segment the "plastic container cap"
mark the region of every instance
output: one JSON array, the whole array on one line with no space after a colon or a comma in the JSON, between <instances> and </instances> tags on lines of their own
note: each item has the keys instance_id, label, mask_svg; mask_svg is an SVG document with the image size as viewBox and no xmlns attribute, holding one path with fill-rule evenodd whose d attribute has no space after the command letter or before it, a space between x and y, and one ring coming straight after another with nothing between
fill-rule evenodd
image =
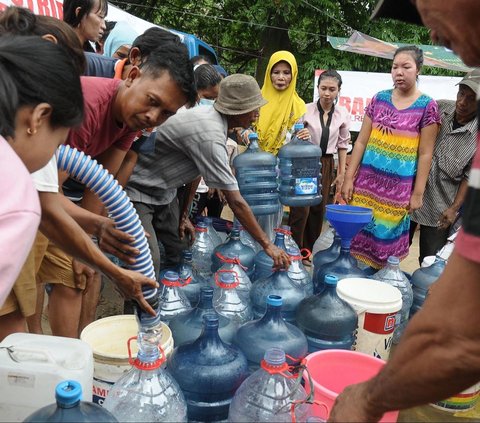
<instances>
[{"instance_id":1,"label":"plastic container cap","mask_svg":"<svg viewBox=\"0 0 480 423\"><path fill-rule=\"evenodd\" d=\"M304 129L304 124L302 123L296 123L294 126L294 128L295 132L300 131L298 130Z\"/></svg>"},{"instance_id":2,"label":"plastic container cap","mask_svg":"<svg viewBox=\"0 0 480 423\"><path fill-rule=\"evenodd\" d=\"M234 272L221 272L220 277L220 281L224 283L234 283L235 281L235 275L232 273Z\"/></svg>"},{"instance_id":3,"label":"plastic container cap","mask_svg":"<svg viewBox=\"0 0 480 423\"><path fill-rule=\"evenodd\" d=\"M73 406L81 400L82 394L82 389L81 384L76 381L72 380L68 380L60 382L56 387L55 395L57 403L62 406Z\"/></svg>"},{"instance_id":4,"label":"plastic container cap","mask_svg":"<svg viewBox=\"0 0 480 423\"><path fill-rule=\"evenodd\" d=\"M177 272L171 271L166 271L164 275L164 279L168 280L169 281L175 281L179 279L179 276Z\"/></svg>"},{"instance_id":5,"label":"plastic container cap","mask_svg":"<svg viewBox=\"0 0 480 423\"><path fill-rule=\"evenodd\" d=\"M276 307L282 306L283 302L282 297L278 295L269 294L267 298L267 304L273 306L278 306Z\"/></svg>"},{"instance_id":6,"label":"plastic container cap","mask_svg":"<svg viewBox=\"0 0 480 423\"><path fill-rule=\"evenodd\" d=\"M356 309L357 313L364 311L376 314L382 314L400 311L402 304L402 296L400 290L383 282L375 280L363 278L347 278L339 281L337 287L337 292L340 298L348 302Z\"/></svg>"},{"instance_id":7,"label":"plastic container cap","mask_svg":"<svg viewBox=\"0 0 480 423\"><path fill-rule=\"evenodd\" d=\"M250 134L249 132L248 138L249 140L258 138L258 136L256 132L251 132Z\"/></svg>"},{"instance_id":8,"label":"plastic container cap","mask_svg":"<svg viewBox=\"0 0 480 423\"><path fill-rule=\"evenodd\" d=\"M388 263L394 265L399 265L400 261L396 256L389 256L387 260Z\"/></svg>"},{"instance_id":9,"label":"plastic container cap","mask_svg":"<svg viewBox=\"0 0 480 423\"><path fill-rule=\"evenodd\" d=\"M338 282L338 277L334 275L328 274L325 277L324 281L326 285L336 286Z\"/></svg>"},{"instance_id":10,"label":"plastic container cap","mask_svg":"<svg viewBox=\"0 0 480 423\"><path fill-rule=\"evenodd\" d=\"M274 366L278 366L284 363L286 359L285 358L285 353L282 349L278 348L271 348L267 350L266 351L264 357L265 361L269 364Z\"/></svg>"}]
</instances>

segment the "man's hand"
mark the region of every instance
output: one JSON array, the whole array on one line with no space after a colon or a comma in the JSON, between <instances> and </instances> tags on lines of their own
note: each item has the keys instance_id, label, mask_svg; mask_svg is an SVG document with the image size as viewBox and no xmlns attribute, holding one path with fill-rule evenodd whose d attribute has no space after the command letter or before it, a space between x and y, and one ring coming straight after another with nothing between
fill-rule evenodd
<instances>
[{"instance_id":1,"label":"man's hand","mask_svg":"<svg viewBox=\"0 0 480 423\"><path fill-rule=\"evenodd\" d=\"M273 259L274 263L273 267L277 270L280 269L288 269L290 265L290 259L286 252L278 247L271 242L266 248L264 248L265 252Z\"/></svg>"},{"instance_id":2,"label":"man's hand","mask_svg":"<svg viewBox=\"0 0 480 423\"><path fill-rule=\"evenodd\" d=\"M153 316L157 315L156 314L152 307L148 303L145 299L142 292L142 286L146 286L154 288L159 286L155 280L149 278L138 272L119 268L120 272L115 279L112 279L121 295L126 299L133 299L139 304L142 309Z\"/></svg>"},{"instance_id":3,"label":"man's hand","mask_svg":"<svg viewBox=\"0 0 480 423\"><path fill-rule=\"evenodd\" d=\"M74 276L74 281L76 288L83 289L83 295L85 295L90 287L94 280L95 270L86 265L74 258L72 261L72 268Z\"/></svg>"},{"instance_id":4,"label":"man's hand","mask_svg":"<svg viewBox=\"0 0 480 423\"><path fill-rule=\"evenodd\" d=\"M351 385L345 388L343 392L336 399L333 409L331 410L328 422L377 422L382 416L383 414L373 413L367 409L369 403L367 399L368 397L368 386L365 382L361 384Z\"/></svg>"},{"instance_id":5,"label":"man's hand","mask_svg":"<svg viewBox=\"0 0 480 423\"><path fill-rule=\"evenodd\" d=\"M191 243L192 245L195 240L195 229L193 225L188 217L182 217L184 218L180 218L179 229L179 236L181 240L183 240L186 234L190 236L190 245Z\"/></svg>"},{"instance_id":6,"label":"man's hand","mask_svg":"<svg viewBox=\"0 0 480 423\"><path fill-rule=\"evenodd\" d=\"M134 264L136 260L134 259L141 253L138 249L131 246L131 243L135 242L135 238L128 234L115 228L115 224L112 219L105 217L99 216L100 222L97 230L95 234L98 240L99 248L105 252L113 255L128 264Z\"/></svg>"},{"instance_id":7,"label":"man's hand","mask_svg":"<svg viewBox=\"0 0 480 423\"><path fill-rule=\"evenodd\" d=\"M438 224L439 229L446 229L450 227L454 222L457 216L457 210L450 207L443 211L439 219L439 226Z\"/></svg>"}]
</instances>

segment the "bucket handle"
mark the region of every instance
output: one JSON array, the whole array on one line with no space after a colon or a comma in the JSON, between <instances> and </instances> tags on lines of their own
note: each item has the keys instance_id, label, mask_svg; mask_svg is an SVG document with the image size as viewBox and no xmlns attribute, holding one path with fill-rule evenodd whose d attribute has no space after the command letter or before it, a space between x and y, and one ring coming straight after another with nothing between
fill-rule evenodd
<instances>
[{"instance_id":1,"label":"bucket handle","mask_svg":"<svg viewBox=\"0 0 480 423\"><path fill-rule=\"evenodd\" d=\"M45 362L53 364L57 364L56 360L53 357L47 350L37 349L32 349L13 346L5 347L10 357L13 361L18 363L31 361L36 362ZM43 359L35 359L34 360L35 356ZM22 353L24 355L22 358Z\"/></svg>"}]
</instances>

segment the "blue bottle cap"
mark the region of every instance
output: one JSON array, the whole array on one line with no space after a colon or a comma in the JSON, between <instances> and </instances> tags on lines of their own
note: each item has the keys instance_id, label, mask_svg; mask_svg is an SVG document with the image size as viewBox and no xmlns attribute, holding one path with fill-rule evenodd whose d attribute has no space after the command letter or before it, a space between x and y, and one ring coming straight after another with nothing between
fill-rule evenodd
<instances>
[{"instance_id":1,"label":"blue bottle cap","mask_svg":"<svg viewBox=\"0 0 480 423\"><path fill-rule=\"evenodd\" d=\"M388 263L394 265L399 265L400 261L396 256L389 256L387 260Z\"/></svg>"},{"instance_id":2,"label":"blue bottle cap","mask_svg":"<svg viewBox=\"0 0 480 423\"><path fill-rule=\"evenodd\" d=\"M283 302L282 296L270 294L267 298L267 305L279 307L282 306Z\"/></svg>"},{"instance_id":3,"label":"blue bottle cap","mask_svg":"<svg viewBox=\"0 0 480 423\"><path fill-rule=\"evenodd\" d=\"M230 284L235 282L235 276L233 272L221 272L220 276L220 280L223 284L224 283Z\"/></svg>"},{"instance_id":4,"label":"blue bottle cap","mask_svg":"<svg viewBox=\"0 0 480 423\"><path fill-rule=\"evenodd\" d=\"M202 228L207 228L207 224L203 221L199 221L196 225L197 227Z\"/></svg>"},{"instance_id":5,"label":"blue bottle cap","mask_svg":"<svg viewBox=\"0 0 480 423\"><path fill-rule=\"evenodd\" d=\"M179 279L179 276L177 272L171 271L166 271L164 274L163 278L169 281L175 281Z\"/></svg>"},{"instance_id":6,"label":"blue bottle cap","mask_svg":"<svg viewBox=\"0 0 480 423\"><path fill-rule=\"evenodd\" d=\"M338 282L338 277L334 275L328 274L325 277L324 281L326 285L336 286Z\"/></svg>"},{"instance_id":7,"label":"blue bottle cap","mask_svg":"<svg viewBox=\"0 0 480 423\"><path fill-rule=\"evenodd\" d=\"M55 395L57 403L62 406L73 406L81 400L82 394L82 389L81 385L77 381L71 380L67 380L61 382L56 386Z\"/></svg>"},{"instance_id":8,"label":"blue bottle cap","mask_svg":"<svg viewBox=\"0 0 480 423\"><path fill-rule=\"evenodd\" d=\"M285 363L285 353L282 349L278 348L270 348L265 352L264 359L267 363L274 366L278 366L284 363Z\"/></svg>"},{"instance_id":9,"label":"blue bottle cap","mask_svg":"<svg viewBox=\"0 0 480 423\"><path fill-rule=\"evenodd\" d=\"M256 132L251 132L250 134L249 132L248 139L250 140L258 138L258 136Z\"/></svg>"}]
</instances>

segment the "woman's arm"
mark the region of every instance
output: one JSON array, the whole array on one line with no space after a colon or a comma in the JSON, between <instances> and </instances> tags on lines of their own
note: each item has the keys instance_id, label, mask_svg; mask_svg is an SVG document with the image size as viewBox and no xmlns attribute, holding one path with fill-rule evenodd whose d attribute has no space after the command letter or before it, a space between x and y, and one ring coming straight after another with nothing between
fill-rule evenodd
<instances>
[{"instance_id":1,"label":"woman's arm","mask_svg":"<svg viewBox=\"0 0 480 423\"><path fill-rule=\"evenodd\" d=\"M410 199L409 210L409 214L422 207L423 201L423 196L430 169L434 146L438 131L439 125L435 123L422 128L420 138L418 153L418 162L414 188Z\"/></svg>"},{"instance_id":2,"label":"woman's arm","mask_svg":"<svg viewBox=\"0 0 480 423\"><path fill-rule=\"evenodd\" d=\"M342 197L347 202L351 201L353 190L353 180L362 158L370 136L372 128L372 120L366 115L364 115L362 126L359 134L355 143L348 168L345 173L345 176L342 188Z\"/></svg>"}]
</instances>

